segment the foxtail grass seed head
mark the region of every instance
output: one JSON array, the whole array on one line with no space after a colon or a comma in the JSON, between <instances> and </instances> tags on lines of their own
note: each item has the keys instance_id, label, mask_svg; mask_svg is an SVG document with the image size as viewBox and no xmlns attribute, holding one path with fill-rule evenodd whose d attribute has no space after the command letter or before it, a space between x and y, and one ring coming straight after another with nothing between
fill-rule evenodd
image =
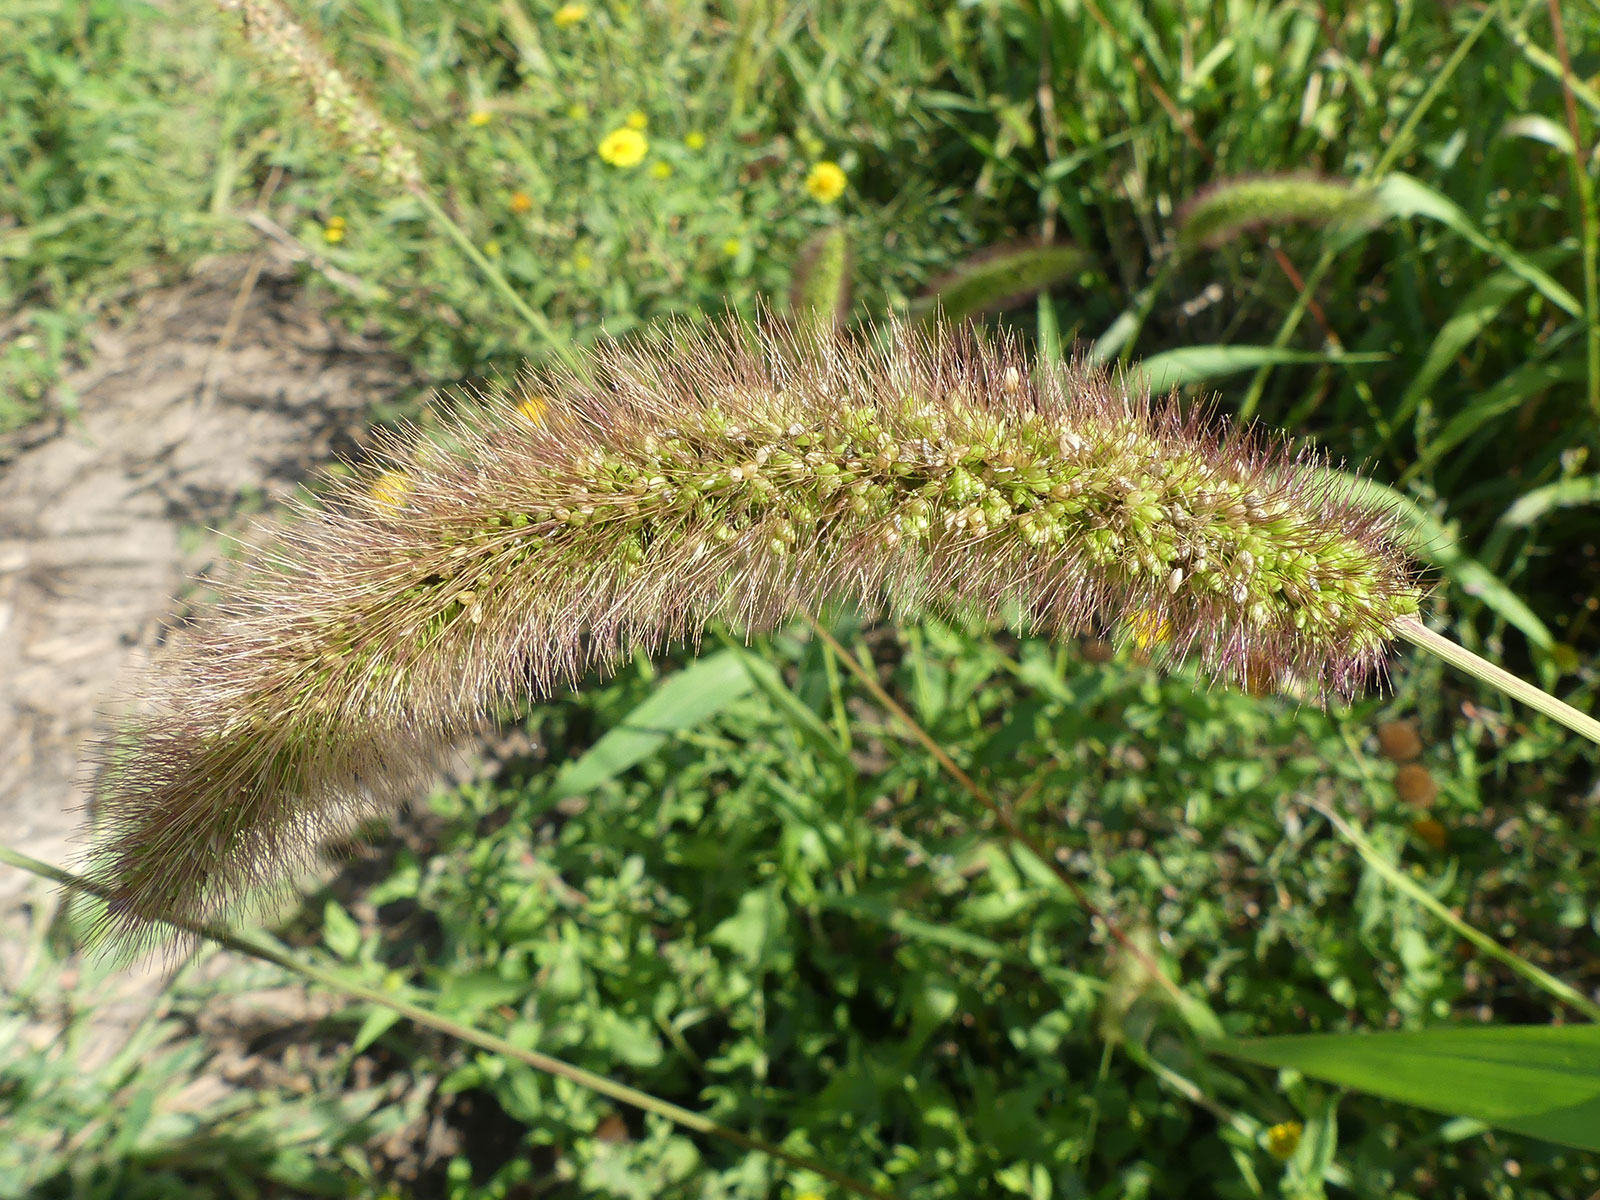
<instances>
[{"instance_id":1,"label":"foxtail grass seed head","mask_svg":"<svg viewBox=\"0 0 1600 1200\"><path fill-rule=\"evenodd\" d=\"M1215 248L1250 230L1295 223L1347 228L1379 223L1383 214L1373 189L1344 180L1297 173L1250 176L1219 181L1203 189L1182 206L1178 218L1178 241L1181 248Z\"/></svg>"},{"instance_id":2,"label":"foxtail grass seed head","mask_svg":"<svg viewBox=\"0 0 1600 1200\"><path fill-rule=\"evenodd\" d=\"M850 308L852 263L853 255L849 236L841 226L834 226L820 231L810 239L802 250L792 278L789 294L789 318L792 325L829 331L843 326Z\"/></svg>"},{"instance_id":3,"label":"foxtail grass seed head","mask_svg":"<svg viewBox=\"0 0 1600 1200\"><path fill-rule=\"evenodd\" d=\"M422 177L417 158L396 129L373 108L316 44L312 35L276 0L214 0L219 10L236 16L246 40L268 68L279 73L302 92L318 122L364 159L384 182L410 189L421 187Z\"/></svg>"},{"instance_id":4,"label":"foxtail grass seed head","mask_svg":"<svg viewBox=\"0 0 1600 1200\"><path fill-rule=\"evenodd\" d=\"M1355 502L1304 453L1135 391L1130 381L1076 364L1036 365L1010 340L896 327L848 335L729 325L707 331L673 326L651 347L603 343L581 372L546 371L488 398L432 440L388 443L385 461L298 514L240 574L155 683L149 712L105 745L93 877L111 896L109 932L131 938L149 917L211 918L249 886L279 878L323 840L417 787L438 753L504 706L556 690L638 651L696 642L708 621L758 634L809 608L842 600L874 613L1023 613L1034 628L1061 637L1103 629L1161 659L1195 658L1214 675L1246 684L1290 675L1315 692L1348 693L1377 668L1397 622L1418 610L1420 592L1386 514Z\"/></svg>"},{"instance_id":5,"label":"foxtail grass seed head","mask_svg":"<svg viewBox=\"0 0 1600 1200\"><path fill-rule=\"evenodd\" d=\"M1082 272L1089 260L1084 252L1069 244L1028 242L991 246L971 256L948 273L932 281L926 290L911 306L910 315L925 324L956 323L967 318L1008 309Z\"/></svg>"}]
</instances>

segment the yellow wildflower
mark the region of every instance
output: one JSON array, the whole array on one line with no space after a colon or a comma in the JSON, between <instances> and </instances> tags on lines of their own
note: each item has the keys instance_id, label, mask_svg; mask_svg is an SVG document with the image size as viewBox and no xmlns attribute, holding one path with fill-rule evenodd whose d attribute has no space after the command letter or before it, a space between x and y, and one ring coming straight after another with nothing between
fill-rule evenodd
<instances>
[{"instance_id":1,"label":"yellow wildflower","mask_svg":"<svg viewBox=\"0 0 1600 1200\"><path fill-rule=\"evenodd\" d=\"M706 138L703 132L693 131L686 135L684 141L687 148L694 151L702 149L706 144Z\"/></svg>"},{"instance_id":2,"label":"yellow wildflower","mask_svg":"<svg viewBox=\"0 0 1600 1200\"><path fill-rule=\"evenodd\" d=\"M588 9L586 5L578 3L565 3L554 12L552 19L557 28L568 28L583 21L588 16Z\"/></svg>"},{"instance_id":3,"label":"yellow wildflower","mask_svg":"<svg viewBox=\"0 0 1600 1200\"><path fill-rule=\"evenodd\" d=\"M838 200L845 190L847 182L847 178L843 170L833 161L822 161L813 165L805 181L806 190L816 199L825 204L830 204Z\"/></svg>"},{"instance_id":4,"label":"yellow wildflower","mask_svg":"<svg viewBox=\"0 0 1600 1200\"><path fill-rule=\"evenodd\" d=\"M405 472L398 470L388 470L379 475L368 488L368 495L379 507L396 513L403 507L405 498L410 490L410 484Z\"/></svg>"},{"instance_id":5,"label":"yellow wildflower","mask_svg":"<svg viewBox=\"0 0 1600 1200\"><path fill-rule=\"evenodd\" d=\"M668 162L658 160L651 165L649 172L652 177L659 180L664 180L670 177L673 172L672 166Z\"/></svg>"},{"instance_id":6,"label":"yellow wildflower","mask_svg":"<svg viewBox=\"0 0 1600 1200\"><path fill-rule=\"evenodd\" d=\"M1166 641L1170 637L1171 629L1169 622L1155 613L1147 610L1139 610L1130 615L1128 622L1137 649L1146 650L1152 646Z\"/></svg>"},{"instance_id":7,"label":"yellow wildflower","mask_svg":"<svg viewBox=\"0 0 1600 1200\"><path fill-rule=\"evenodd\" d=\"M736 238L728 238L723 242L721 247L723 254L729 257L733 257L737 256L742 248L742 242Z\"/></svg>"},{"instance_id":8,"label":"yellow wildflower","mask_svg":"<svg viewBox=\"0 0 1600 1200\"><path fill-rule=\"evenodd\" d=\"M625 119L625 125L630 129L637 131L644 131L648 125L648 116L640 110L632 110Z\"/></svg>"},{"instance_id":9,"label":"yellow wildflower","mask_svg":"<svg viewBox=\"0 0 1600 1200\"><path fill-rule=\"evenodd\" d=\"M1299 1146L1303 1132L1303 1125L1298 1120L1276 1124L1267 1130L1265 1137L1267 1151L1280 1160L1287 1160L1294 1156Z\"/></svg>"},{"instance_id":10,"label":"yellow wildflower","mask_svg":"<svg viewBox=\"0 0 1600 1200\"><path fill-rule=\"evenodd\" d=\"M513 213L519 215L528 213L533 208L533 200L526 192L519 190L512 193L509 199L508 206Z\"/></svg>"},{"instance_id":11,"label":"yellow wildflower","mask_svg":"<svg viewBox=\"0 0 1600 1200\"><path fill-rule=\"evenodd\" d=\"M549 404L548 398L540 395L530 395L519 404L516 411L530 425L538 425Z\"/></svg>"},{"instance_id":12,"label":"yellow wildflower","mask_svg":"<svg viewBox=\"0 0 1600 1200\"><path fill-rule=\"evenodd\" d=\"M648 150L648 140L635 129L619 128L610 133L599 143L598 152L602 160L617 168L632 168L642 161Z\"/></svg>"},{"instance_id":13,"label":"yellow wildflower","mask_svg":"<svg viewBox=\"0 0 1600 1200\"><path fill-rule=\"evenodd\" d=\"M475 110L469 115L468 120L472 126L480 128L487 125L492 119L492 115L488 110L480 108Z\"/></svg>"},{"instance_id":14,"label":"yellow wildflower","mask_svg":"<svg viewBox=\"0 0 1600 1200\"><path fill-rule=\"evenodd\" d=\"M572 259L572 264L577 271L587 271L592 267L593 263L591 256L586 253L580 252L574 255Z\"/></svg>"},{"instance_id":15,"label":"yellow wildflower","mask_svg":"<svg viewBox=\"0 0 1600 1200\"><path fill-rule=\"evenodd\" d=\"M326 222L323 229L323 238L327 243L334 244L341 242L345 236L346 228L345 218L338 216L332 216Z\"/></svg>"}]
</instances>

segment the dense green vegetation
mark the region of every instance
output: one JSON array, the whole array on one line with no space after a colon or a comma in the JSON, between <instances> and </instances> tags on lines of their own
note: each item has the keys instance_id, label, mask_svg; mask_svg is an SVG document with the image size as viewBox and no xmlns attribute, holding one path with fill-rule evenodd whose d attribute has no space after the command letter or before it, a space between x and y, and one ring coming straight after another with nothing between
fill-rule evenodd
<instances>
[{"instance_id":1,"label":"dense green vegetation","mask_svg":"<svg viewBox=\"0 0 1600 1200\"><path fill-rule=\"evenodd\" d=\"M0 19L0 297L12 335L0 355L0 423L14 428L71 403L52 389L92 316L207 253L256 244L240 213L258 207L309 249L305 288L385 337L439 383L503 375L561 342L783 297L808 241L837 224L849 234L856 315L901 312L974 253L1040 239L1078 248L1056 286L994 318L1054 354L1077 341L1095 359L1156 359L1160 376L1318 444L1408 496L1437 587L1429 604L1453 635L1587 707L1598 683L1592 453L1600 410L1593 163L1600 14L1566 6L1577 147L1545 3L1424 6L994 0L970 6L860 0L590 3L387 0L294 6L418 154L433 198L548 328L519 314L416 196L364 172L202 3L19 0ZM1328 711L1157 670L1095 638L1068 646L981 626L866 627L846 612L821 623L1082 891L1017 842L808 626L746 647L713 631L700 655L635 666L526 714L535 748L483 783L421 800L379 855L284 920L281 937L399 995L756 1135L899 1196L1575 1196L1600 1190L1594 1156L1204 1054L1200 1033L1260 1034L1574 1019L1383 880L1326 813L1354 822L1418 886L1532 963L1594 995L1597 841L1591 748L1421 658L1396 662L1392 692ZM211 1053L197 1030L220 985L181 973L168 1013L102 1074L76 1072L72 1037L41 1054L16 1042L25 1015L62 1005L91 1022L95 984L64 964L73 926L41 920L30 974L6 985L0 1019L0 1196L833 1196L829 1182L355 1005L252 1051L287 1065L198 1113L174 1100ZM1229 179L1313 170L1341 187L1228 196ZM1156 958L1187 1002L1180 1007L1118 937ZM600 143L630 127L645 147L635 163ZM283 982L265 966L229 990Z\"/></svg>"}]
</instances>

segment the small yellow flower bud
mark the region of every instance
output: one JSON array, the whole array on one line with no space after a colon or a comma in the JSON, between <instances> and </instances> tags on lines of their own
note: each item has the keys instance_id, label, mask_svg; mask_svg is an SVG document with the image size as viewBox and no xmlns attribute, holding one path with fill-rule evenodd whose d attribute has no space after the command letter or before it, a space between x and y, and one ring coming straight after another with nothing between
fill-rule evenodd
<instances>
[{"instance_id":1,"label":"small yellow flower bud","mask_svg":"<svg viewBox=\"0 0 1600 1200\"><path fill-rule=\"evenodd\" d=\"M640 132L631 128L620 128L611 132L599 143L598 154L603 161L615 167L625 169L637 166L648 153L648 141Z\"/></svg>"},{"instance_id":2,"label":"small yellow flower bud","mask_svg":"<svg viewBox=\"0 0 1600 1200\"><path fill-rule=\"evenodd\" d=\"M1300 1144L1303 1132L1303 1125L1298 1120L1276 1124L1267 1130L1265 1137L1267 1151L1280 1160L1285 1161L1294 1156Z\"/></svg>"},{"instance_id":3,"label":"small yellow flower bud","mask_svg":"<svg viewBox=\"0 0 1600 1200\"><path fill-rule=\"evenodd\" d=\"M808 174L805 184L807 191L821 203L831 204L838 200L846 189L847 178L844 172L835 162L824 161L815 164Z\"/></svg>"}]
</instances>

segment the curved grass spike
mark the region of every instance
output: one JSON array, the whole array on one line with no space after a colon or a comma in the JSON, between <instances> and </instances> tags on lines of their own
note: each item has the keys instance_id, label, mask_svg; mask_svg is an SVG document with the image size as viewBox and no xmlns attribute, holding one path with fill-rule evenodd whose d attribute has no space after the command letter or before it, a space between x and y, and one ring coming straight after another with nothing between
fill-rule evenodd
<instances>
[{"instance_id":1,"label":"curved grass spike","mask_svg":"<svg viewBox=\"0 0 1600 1200\"><path fill-rule=\"evenodd\" d=\"M960 322L964 319L1013 307L1081 271L1090 259L1082 250L1067 244L1025 243L990 247L966 259L953 270L932 282L924 295L911 304L910 316L926 325Z\"/></svg>"},{"instance_id":2,"label":"curved grass spike","mask_svg":"<svg viewBox=\"0 0 1600 1200\"><path fill-rule=\"evenodd\" d=\"M1384 511L1363 505L1317 470L1319 459L1133 390L1129 381L1074 364L1032 364L1014 341L893 327L851 335L730 324L708 330L671 326L652 347L603 343L576 372L552 368L486 399L435 441L386 444L387 460L365 476L334 482L322 508L304 508L224 587L223 598L151 682L148 709L101 748L103 779L88 873L110 897L106 932L127 943L149 918L210 919L252 885L279 880L321 842L414 790L441 752L502 706L555 691L634 652L697 641L707 622L724 621L748 635L773 628L803 610L842 600L876 613L973 612L992 618L1019 605L1031 626L1058 636L1112 624L1169 659L1195 657L1217 676L1254 685L1291 675L1317 693L1349 693L1376 669L1399 624L1418 611L1421 592Z\"/></svg>"},{"instance_id":3,"label":"curved grass spike","mask_svg":"<svg viewBox=\"0 0 1600 1200\"><path fill-rule=\"evenodd\" d=\"M395 128L377 112L324 53L306 29L276 0L213 0L220 11L234 15L249 45L268 63L294 83L310 105L315 119L363 159L383 181L414 191L421 187L421 171L416 157Z\"/></svg>"},{"instance_id":4,"label":"curved grass spike","mask_svg":"<svg viewBox=\"0 0 1600 1200\"><path fill-rule=\"evenodd\" d=\"M843 326L849 311L851 291L852 250L848 234L842 227L835 226L819 232L810 239L802 251L791 281L789 296L790 320L798 326L809 325L824 332Z\"/></svg>"},{"instance_id":5,"label":"curved grass spike","mask_svg":"<svg viewBox=\"0 0 1600 1200\"><path fill-rule=\"evenodd\" d=\"M1370 189L1346 181L1299 174L1242 177L1218 182L1199 192L1182 207L1178 219L1178 243L1183 249L1214 248L1251 229L1296 222L1345 226L1357 225L1380 218L1382 212Z\"/></svg>"}]
</instances>

